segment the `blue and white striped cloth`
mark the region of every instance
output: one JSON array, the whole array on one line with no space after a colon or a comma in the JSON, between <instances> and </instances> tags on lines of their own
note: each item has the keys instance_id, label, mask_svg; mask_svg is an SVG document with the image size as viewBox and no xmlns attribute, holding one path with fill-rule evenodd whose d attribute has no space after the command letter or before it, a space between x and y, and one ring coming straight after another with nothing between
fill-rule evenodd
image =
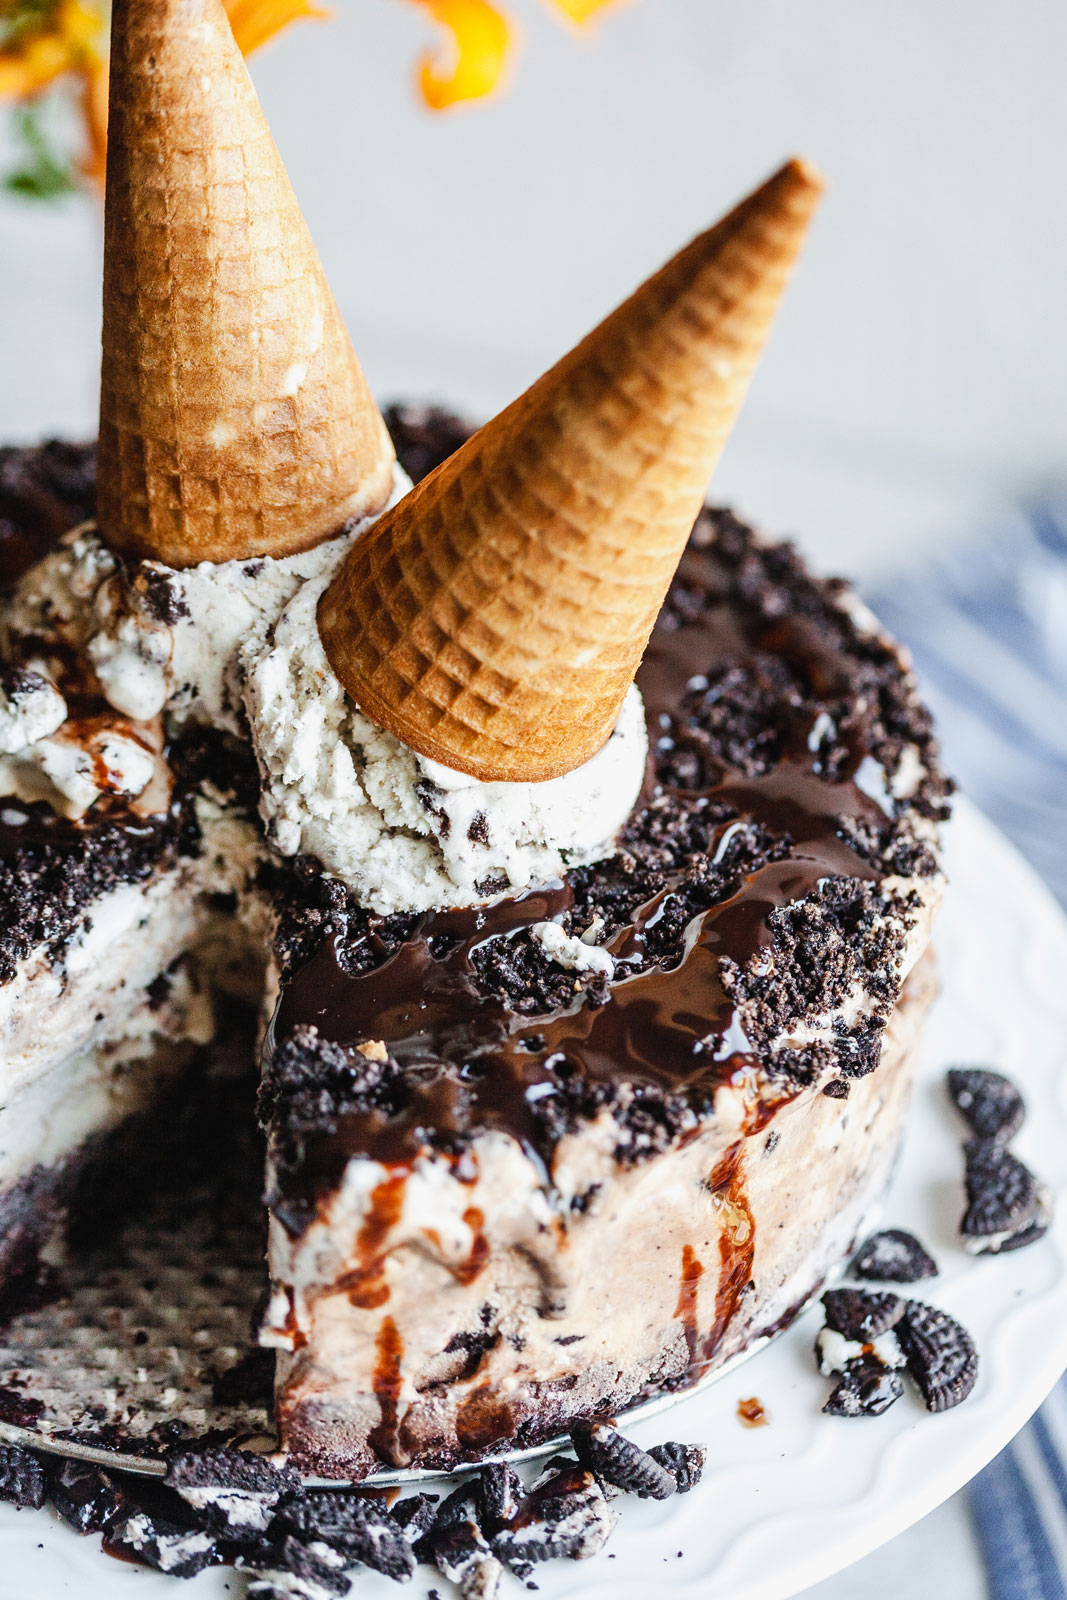
<instances>
[{"instance_id":1,"label":"blue and white striped cloth","mask_svg":"<svg viewBox=\"0 0 1067 1600\"><path fill-rule=\"evenodd\" d=\"M937 716L947 765L978 805L1012 838L1067 908L1067 497L1008 517L986 533L938 556L935 564L869 597L889 627L912 648L927 698ZM1067 1600L1067 1381L1065 1377L1033 1420L970 1486L971 1507L986 1563L993 1600Z\"/></svg>"}]
</instances>

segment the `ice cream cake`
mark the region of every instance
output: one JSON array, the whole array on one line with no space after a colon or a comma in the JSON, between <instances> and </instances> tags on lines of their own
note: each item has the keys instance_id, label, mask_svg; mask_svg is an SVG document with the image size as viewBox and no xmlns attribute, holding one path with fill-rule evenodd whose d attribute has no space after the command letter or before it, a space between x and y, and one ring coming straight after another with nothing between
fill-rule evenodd
<instances>
[{"instance_id":1,"label":"ice cream cake","mask_svg":"<svg viewBox=\"0 0 1067 1600\"><path fill-rule=\"evenodd\" d=\"M919 1030L934 986L926 950L942 887L937 835L949 792L907 662L844 583L813 578L790 546L773 543L703 497L809 224L821 182L793 161L673 259L524 395L474 434L445 413L374 407L218 0L119 0L114 4L100 445L95 485L89 456L54 446L1 461L0 869L6 890L0 922L0 1274L13 1281L54 1237L83 1170L121 1140L149 1154L168 1095L181 1094L229 996L256 997L263 1013L261 1118L268 1140L269 1292L261 1339L277 1350L280 1447L306 1473L360 1479L382 1464L443 1466L542 1439L646 1395L688 1386L786 1324L851 1246L884 1185L900 1139Z\"/></svg>"}]
</instances>

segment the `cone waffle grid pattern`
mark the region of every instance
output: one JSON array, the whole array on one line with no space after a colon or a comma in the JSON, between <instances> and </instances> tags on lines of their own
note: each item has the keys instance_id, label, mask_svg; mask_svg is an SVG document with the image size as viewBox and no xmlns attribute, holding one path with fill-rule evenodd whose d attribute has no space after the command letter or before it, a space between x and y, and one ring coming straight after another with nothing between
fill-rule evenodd
<instances>
[{"instance_id":1,"label":"cone waffle grid pattern","mask_svg":"<svg viewBox=\"0 0 1067 1600\"><path fill-rule=\"evenodd\" d=\"M100 519L114 545L175 564L295 552L385 502L392 484L392 452L219 1L197 0L191 5L125 0L114 8L111 151L108 173L100 453Z\"/></svg>"}]
</instances>

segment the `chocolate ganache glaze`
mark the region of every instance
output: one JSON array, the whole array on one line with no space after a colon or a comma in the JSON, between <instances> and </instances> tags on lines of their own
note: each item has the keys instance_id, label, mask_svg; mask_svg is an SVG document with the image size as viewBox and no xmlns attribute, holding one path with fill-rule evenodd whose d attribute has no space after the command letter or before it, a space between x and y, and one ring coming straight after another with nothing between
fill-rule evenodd
<instances>
[{"instance_id":1,"label":"chocolate ganache glaze","mask_svg":"<svg viewBox=\"0 0 1067 1600\"><path fill-rule=\"evenodd\" d=\"M653 775L628 828L641 830L660 812L696 836L696 850L674 854L653 893L631 905L596 940L615 960L611 981L572 983L560 1003L536 1011L492 980L486 960L499 941L528 941L530 925L553 918L581 932L598 897L595 868L491 904L415 917L369 956L378 919L366 918L360 970L347 957L345 927L335 927L286 985L269 1033L264 1106L276 1134L276 1209L288 1226L299 1232L355 1154L404 1168L429 1145L462 1156L473 1132L494 1128L512 1134L544 1168L559 1130L552 1099L627 1083L700 1113L709 1111L717 1084L751 1080L758 1057L725 974L744 971L779 935L776 916L835 880L876 887L890 872L935 870L931 856L911 840L903 863L895 821L906 807L891 797L887 774L905 741L874 680L902 682L905 675L883 639L861 634L834 602L839 589L807 579L810 613L785 611L803 569L787 547L762 546L728 513L706 513L698 523L638 674L649 726ZM327 1041L357 1056L389 1055L373 1087L305 1118L279 1058L289 1039ZM723 725L735 733L748 712L752 725L734 762L715 716L716 702L739 694ZM753 1125L799 1085L782 1083L752 1106ZM943 781L913 802L934 816L945 797ZM683 909L681 937L665 942L656 931ZM788 582L774 583L774 551L780 552ZM619 857L625 877L626 833Z\"/></svg>"}]
</instances>

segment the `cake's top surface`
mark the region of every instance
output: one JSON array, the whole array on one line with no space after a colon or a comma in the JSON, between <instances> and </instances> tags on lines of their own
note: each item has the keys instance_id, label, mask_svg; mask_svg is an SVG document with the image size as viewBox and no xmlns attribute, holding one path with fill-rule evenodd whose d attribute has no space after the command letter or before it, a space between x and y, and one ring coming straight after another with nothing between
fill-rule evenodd
<instances>
[{"instance_id":1,"label":"cake's top surface","mask_svg":"<svg viewBox=\"0 0 1067 1600\"><path fill-rule=\"evenodd\" d=\"M926 714L901 656L842 582L813 580L790 546L767 544L729 512L706 510L698 520L639 673L651 748L647 782L612 855L527 893L460 910L376 916L308 856L266 868L278 912L277 951L285 982L263 1089L279 1203L295 1227L355 1153L406 1164L425 1148L462 1160L475 1134L490 1127L514 1134L546 1168L561 1134L609 1105L620 1130L619 1158L635 1159L683 1134L710 1105L719 1082L752 1080L752 1115L819 1077L836 1094L876 1063L882 1031L937 895L936 827L948 798ZM140 817L117 795L97 801L79 822L57 817L47 805L7 801L0 819L0 979L39 942L61 948L91 899L116 883L146 880L161 862L197 845L194 797L206 785L250 813L256 784L233 736L182 724L164 751L175 787L167 813ZM0 581L12 581L92 505L91 453L52 446L5 455L2 469L19 494L1 502ZM417 479L445 458L466 433L447 413L399 407L388 415L402 465ZM507 883L478 885L503 896Z\"/></svg>"},{"instance_id":2,"label":"cake's top surface","mask_svg":"<svg viewBox=\"0 0 1067 1600\"><path fill-rule=\"evenodd\" d=\"M564 1130L610 1104L622 1129L621 1159L662 1147L709 1109L717 1083L756 1071L762 1102L786 1097L834 1066L834 1093L877 1062L882 1028L924 933L937 882L936 823L944 816L949 787L938 767L929 720L899 654L841 582L813 580L791 546L767 544L729 512L708 510L699 519L639 672L652 748L648 783L613 856L524 895L464 910L378 917L304 859L280 881L278 953L288 981L275 1020L262 1104L271 1126L280 1211L299 1228L316 1193L332 1188L352 1153L405 1164L429 1147L461 1159L475 1134L491 1127L513 1134L544 1164ZM416 417L423 450L436 428L451 446L455 425Z\"/></svg>"}]
</instances>

